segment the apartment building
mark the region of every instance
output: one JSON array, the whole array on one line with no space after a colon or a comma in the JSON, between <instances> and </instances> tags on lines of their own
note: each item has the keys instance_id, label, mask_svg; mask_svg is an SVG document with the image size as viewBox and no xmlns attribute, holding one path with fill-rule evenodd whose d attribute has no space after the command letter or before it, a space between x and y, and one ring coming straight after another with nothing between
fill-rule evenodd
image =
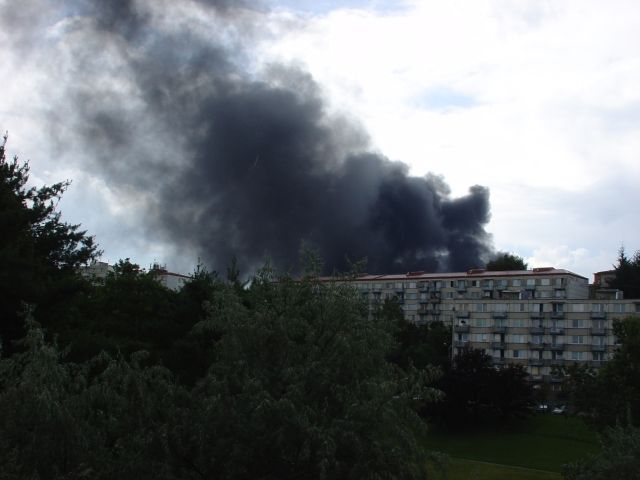
<instances>
[{"instance_id":1,"label":"apartment building","mask_svg":"<svg viewBox=\"0 0 640 480\"><path fill-rule=\"evenodd\" d=\"M407 320L418 323L440 321L451 326L454 352L467 346L482 349L492 357L495 365L522 364L529 373L533 381L561 382L553 374L554 368L574 363L587 364L597 368L610 357L616 345L612 327L614 319L632 315L640 316L640 299L624 300L620 291L604 289L600 292L591 288L586 278L566 270L551 268L537 268L532 270L491 272L479 269L466 272L430 274L422 272L412 272L402 275L363 275L353 281L361 293L372 305L387 298L396 298L401 305Z\"/></svg>"}]
</instances>

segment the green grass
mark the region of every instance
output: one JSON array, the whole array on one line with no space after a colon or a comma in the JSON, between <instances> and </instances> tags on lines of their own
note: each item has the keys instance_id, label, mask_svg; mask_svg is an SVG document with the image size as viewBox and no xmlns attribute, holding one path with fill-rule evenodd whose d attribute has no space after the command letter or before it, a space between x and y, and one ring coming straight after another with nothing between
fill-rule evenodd
<instances>
[{"instance_id":1,"label":"green grass","mask_svg":"<svg viewBox=\"0 0 640 480\"><path fill-rule=\"evenodd\" d=\"M424 444L429 450L442 452L452 457L452 473L457 469L476 468L478 478L484 478L484 464L470 463L463 460L471 460L506 466L522 467L551 472L560 472L562 465L599 452L599 446L596 435L578 418L541 414L533 417L521 425L517 430L505 431L490 431L486 430L463 433L450 433L431 430ZM537 476L530 477L521 472L516 478L560 478L556 476L544 477ZM500 478L495 471L490 478ZM473 478L464 475L457 478ZM488 465L489 469L499 467Z\"/></svg>"},{"instance_id":2,"label":"green grass","mask_svg":"<svg viewBox=\"0 0 640 480\"><path fill-rule=\"evenodd\" d=\"M520 467L516 467L478 462L470 460L458 459L451 459L449 467L447 470L447 480L561 480L561 476L559 473L525 469ZM446 478L441 476L434 470L430 478L437 479Z\"/></svg>"}]
</instances>

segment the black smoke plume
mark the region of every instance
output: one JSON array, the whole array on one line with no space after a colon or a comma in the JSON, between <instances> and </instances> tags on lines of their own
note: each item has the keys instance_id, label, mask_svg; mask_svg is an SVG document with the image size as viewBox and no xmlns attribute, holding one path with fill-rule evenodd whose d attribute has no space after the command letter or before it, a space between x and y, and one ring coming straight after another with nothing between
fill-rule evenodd
<instances>
[{"instance_id":1,"label":"black smoke plume","mask_svg":"<svg viewBox=\"0 0 640 480\"><path fill-rule=\"evenodd\" d=\"M417 271L460 270L481 265L493 253L485 226L489 219L489 191L476 185L462 198L452 198L444 181L436 176L412 177L405 166L371 150L367 136L355 123L328 112L319 87L309 75L297 68L279 65L257 68L251 47L261 34L260 26L269 12L231 1L99 1L67 1L54 18L66 17L66 23L59 27L53 57L66 55L52 71L61 80L52 90L51 129L64 145L82 144L87 167L95 170L119 191L146 199L144 221L151 235L161 234L180 250L194 253L210 264L222 269L235 254L246 267L254 267L268 258L277 266L287 269L296 263L302 242L318 249L329 270L344 267L346 259L367 259L369 273Z\"/></svg>"}]
</instances>

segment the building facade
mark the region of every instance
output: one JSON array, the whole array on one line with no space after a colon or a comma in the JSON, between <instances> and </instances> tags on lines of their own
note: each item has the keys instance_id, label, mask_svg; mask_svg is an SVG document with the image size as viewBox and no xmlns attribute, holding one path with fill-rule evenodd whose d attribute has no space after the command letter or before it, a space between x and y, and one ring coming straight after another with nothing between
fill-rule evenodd
<instances>
[{"instance_id":1,"label":"building facade","mask_svg":"<svg viewBox=\"0 0 640 480\"><path fill-rule=\"evenodd\" d=\"M537 268L532 270L493 272L478 269L457 273L428 274L423 272L412 272L402 275L363 275L353 281L363 296L373 305L388 298L395 298L400 304L407 320L420 324L438 320L452 327L453 354L465 347L481 348L491 356L495 365L520 364L525 367L533 381L559 382L554 373L559 368L576 362L598 368L612 355L616 341L612 328L614 319L630 316L640 316L640 299L624 300L620 292L607 289L600 292L590 287L587 278L568 271L552 268Z\"/></svg>"}]
</instances>

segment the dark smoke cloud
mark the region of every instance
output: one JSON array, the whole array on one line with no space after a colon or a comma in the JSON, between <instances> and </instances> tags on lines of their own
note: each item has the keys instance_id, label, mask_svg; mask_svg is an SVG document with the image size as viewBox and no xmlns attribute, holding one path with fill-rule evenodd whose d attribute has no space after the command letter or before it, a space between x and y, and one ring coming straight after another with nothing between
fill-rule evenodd
<instances>
[{"instance_id":1,"label":"dark smoke cloud","mask_svg":"<svg viewBox=\"0 0 640 480\"><path fill-rule=\"evenodd\" d=\"M410 177L407 166L371 151L366 134L354 123L328 113L319 87L308 74L292 67L276 66L256 72L251 63L251 40L264 13L232 1L162 2L124 0L108 1L67 2L67 8L78 14L59 41L72 53L66 69L68 73L51 118L57 136L66 143L82 143L87 164L120 188L139 192L150 199L143 219L151 235L160 232L180 250L194 252L212 266L224 267L235 254L245 267L253 268L269 258L279 267L288 268L296 263L302 242L317 248L329 269L345 267L345 259L368 258L368 272L400 272L412 270L460 270L480 265L493 253L485 226L489 219L489 194L486 188L474 185L466 196L453 199L441 177ZM161 10L170 6L203 13L212 23L210 32L191 17L176 18L169 29Z\"/></svg>"}]
</instances>

